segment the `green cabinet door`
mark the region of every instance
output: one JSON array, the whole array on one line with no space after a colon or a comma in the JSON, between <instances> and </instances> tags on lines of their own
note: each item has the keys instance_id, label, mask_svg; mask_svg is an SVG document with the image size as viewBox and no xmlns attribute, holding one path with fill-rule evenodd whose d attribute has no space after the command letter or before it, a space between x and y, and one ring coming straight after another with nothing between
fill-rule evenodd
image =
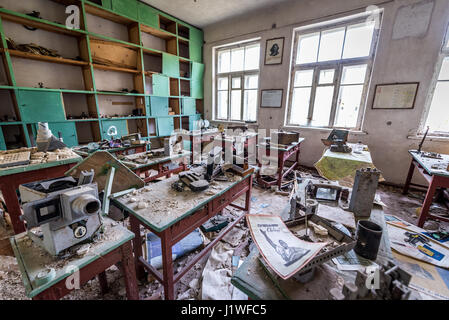
<instances>
[{"instance_id":1,"label":"green cabinet door","mask_svg":"<svg viewBox=\"0 0 449 320\"><path fill-rule=\"evenodd\" d=\"M8 149L6 148L6 144L4 138L2 127L0 127L0 150L4 150Z\"/></svg>"},{"instance_id":2,"label":"green cabinet door","mask_svg":"<svg viewBox=\"0 0 449 320\"><path fill-rule=\"evenodd\" d=\"M174 119L171 117L167 117L165 118L158 118L157 120L158 136L169 136L173 133L174 129Z\"/></svg>"},{"instance_id":3,"label":"green cabinet door","mask_svg":"<svg viewBox=\"0 0 449 320\"><path fill-rule=\"evenodd\" d=\"M112 8L112 0L102 0L102 6L107 9L111 10Z\"/></svg>"},{"instance_id":4,"label":"green cabinet door","mask_svg":"<svg viewBox=\"0 0 449 320\"><path fill-rule=\"evenodd\" d=\"M203 31L193 27L190 27L190 44L189 48L190 54L190 59L194 61L201 62L203 61L202 56L203 46L204 40L203 35Z\"/></svg>"},{"instance_id":5,"label":"green cabinet door","mask_svg":"<svg viewBox=\"0 0 449 320\"><path fill-rule=\"evenodd\" d=\"M204 64L196 62L192 62L191 67L191 79L194 81L203 81L204 73Z\"/></svg>"},{"instance_id":6,"label":"green cabinet door","mask_svg":"<svg viewBox=\"0 0 449 320\"><path fill-rule=\"evenodd\" d=\"M169 78L163 75L157 74L153 74L152 79L153 91L153 95L158 96L167 96L167 98L170 94L169 89Z\"/></svg>"},{"instance_id":7,"label":"green cabinet door","mask_svg":"<svg viewBox=\"0 0 449 320\"><path fill-rule=\"evenodd\" d=\"M203 31L194 27L190 27L190 41L197 45L201 45L202 46L204 42L204 35Z\"/></svg>"},{"instance_id":8,"label":"green cabinet door","mask_svg":"<svg viewBox=\"0 0 449 320\"><path fill-rule=\"evenodd\" d=\"M200 45L192 42L190 42L189 51L189 56L191 60L198 62L202 62L203 60L202 56L203 52L203 46Z\"/></svg>"},{"instance_id":9,"label":"green cabinet door","mask_svg":"<svg viewBox=\"0 0 449 320\"><path fill-rule=\"evenodd\" d=\"M61 94L57 92L50 92L26 90L17 90L17 98L22 122L56 122L65 120L65 114L62 103Z\"/></svg>"},{"instance_id":10,"label":"green cabinet door","mask_svg":"<svg viewBox=\"0 0 449 320\"><path fill-rule=\"evenodd\" d=\"M167 76L172 77L179 77L180 75L179 57L170 54L164 53L163 53L163 59L162 57L163 63L163 69L162 73Z\"/></svg>"},{"instance_id":11,"label":"green cabinet door","mask_svg":"<svg viewBox=\"0 0 449 320\"><path fill-rule=\"evenodd\" d=\"M148 26L156 28L159 28L158 11L153 8L139 1L138 6L138 10L139 22Z\"/></svg>"},{"instance_id":12,"label":"green cabinet door","mask_svg":"<svg viewBox=\"0 0 449 320\"><path fill-rule=\"evenodd\" d=\"M138 10L137 1L135 0L112 0L112 10L118 14L125 16L132 19L137 20L138 18Z\"/></svg>"},{"instance_id":13,"label":"green cabinet door","mask_svg":"<svg viewBox=\"0 0 449 320\"><path fill-rule=\"evenodd\" d=\"M203 81L191 81L191 97L194 98L199 99L203 99Z\"/></svg>"},{"instance_id":14,"label":"green cabinet door","mask_svg":"<svg viewBox=\"0 0 449 320\"><path fill-rule=\"evenodd\" d=\"M196 114L196 99L192 98L182 98L182 114L185 115L192 115Z\"/></svg>"},{"instance_id":15,"label":"green cabinet door","mask_svg":"<svg viewBox=\"0 0 449 320\"><path fill-rule=\"evenodd\" d=\"M102 135L103 139L110 139L110 136L107 134L110 127L115 126L117 130L117 136L114 136L114 138L119 138L123 136L128 134L127 120L105 120L101 122L102 130Z\"/></svg>"},{"instance_id":16,"label":"green cabinet door","mask_svg":"<svg viewBox=\"0 0 449 320\"><path fill-rule=\"evenodd\" d=\"M199 121L201 119L201 115L199 114L192 116L189 117L189 130L199 130L198 119Z\"/></svg>"},{"instance_id":17,"label":"green cabinet door","mask_svg":"<svg viewBox=\"0 0 449 320\"><path fill-rule=\"evenodd\" d=\"M204 68L204 64L195 62L192 62L192 67L191 65L192 70L191 93L191 97L199 99L203 99L203 86Z\"/></svg>"},{"instance_id":18,"label":"green cabinet door","mask_svg":"<svg viewBox=\"0 0 449 320\"><path fill-rule=\"evenodd\" d=\"M169 114L169 98L167 97L157 97L154 96L150 97L150 114L152 117L161 116L168 116Z\"/></svg>"},{"instance_id":19,"label":"green cabinet door","mask_svg":"<svg viewBox=\"0 0 449 320\"><path fill-rule=\"evenodd\" d=\"M55 137L59 137L58 133L61 132L61 135L63 139L63 142L69 147L77 146L78 144L77 134L76 129L76 124L73 122L60 122L58 123L49 123L49 128L52 132L52 133Z\"/></svg>"}]
</instances>

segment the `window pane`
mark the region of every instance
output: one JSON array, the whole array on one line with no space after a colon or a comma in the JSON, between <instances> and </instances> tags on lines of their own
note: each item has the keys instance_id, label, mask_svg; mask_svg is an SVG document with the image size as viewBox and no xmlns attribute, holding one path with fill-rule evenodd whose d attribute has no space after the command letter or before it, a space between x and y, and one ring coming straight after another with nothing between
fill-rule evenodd
<instances>
[{"instance_id":1,"label":"window pane","mask_svg":"<svg viewBox=\"0 0 449 320\"><path fill-rule=\"evenodd\" d=\"M334 82L335 69L331 69L329 70L321 70L320 74L319 83L320 84L330 84Z\"/></svg>"},{"instance_id":2,"label":"window pane","mask_svg":"<svg viewBox=\"0 0 449 320\"><path fill-rule=\"evenodd\" d=\"M230 71L230 50L225 50L223 51L219 51L218 54L218 73L225 73Z\"/></svg>"},{"instance_id":3,"label":"window pane","mask_svg":"<svg viewBox=\"0 0 449 320\"><path fill-rule=\"evenodd\" d=\"M311 93L311 88L298 88L293 91L292 105L290 117L290 124L307 125L307 120L308 116L310 99Z\"/></svg>"},{"instance_id":4,"label":"window pane","mask_svg":"<svg viewBox=\"0 0 449 320\"><path fill-rule=\"evenodd\" d=\"M317 61L318 48L319 40L319 33L304 35L299 37L298 46L298 51L296 60L296 64L312 63Z\"/></svg>"},{"instance_id":5,"label":"window pane","mask_svg":"<svg viewBox=\"0 0 449 320\"><path fill-rule=\"evenodd\" d=\"M361 99L363 91L363 85L355 85L351 86L342 86L340 89L338 104L336 113L336 117L335 126L339 127L352 128L356 127L357 123L357 120L361 103Z\"/></svg>"},{"instance_id":6,"label":"window pane","mask_svg":"<svg viewBox=\"0 0 449 320\"><path fill-rule=\"evenodd\" d=\"M367 70L367 65L365 64L366 65L348 66L343 68L342 78L341 83L344 84L360 84L365 83L366 72Z\"/></svg>"},{"instance_id":7,"label":"window pane","mask_svg":"<svg viewBox=\"0 0 449 320\"><path fill-rule=\"evenodd\" d=\"M260 51L260 46L261 45L258 44L249 46L246 47L245 56L245 70L250 70L259 69Z\"/></svg>"},{"instance_id":8,"label":"window pane","mask_svg":"<svg viewBox=\"0 0 449 320\"><path fill-rule=\"evenodd\" d=\"M295 74L295 79L294 86L297 87L312 86L314 70L305 70L301 71L297 71Z\"/></svg>"},{"instance_id":9,"label":"window pane","mask_svg":"<svg viewBox=\"0 0 449 320\"><path fill-rule=\"evenodd\" d=\"M231 95L231 120L241 120L241 90L232 90Z\"/></svg>"},{"instance_id":10,"label":"window pane","mask_svg":"<svg viewBox=\"0 0 449 320\"><path fill-rule=\"evenodd\" d=\"M443 61L443 62L438 79L439 80L449 80L449 57L446 57Z\"/></svg>"},{"instance_id":11,"label":"window pane","mask_svg":"<svg viewBox=\"0 0 449 320\"><path fill-rule=\"evenodd\" d=\"M258 75L251 75L249 76L245 76L245 89L257 89L258 87Z\"/></svg>"},{"instance_id":12,"label":"window pane","mask_svg":"<svg viewBox=\"0 0 449 320\"><path fill-rule=\"evenodd\" d=\"M244 68L244 48L236 48L231 50L231 72L240 71L242 71Z\"/></svg>"},{"instance_id":13,"label":"window pane","mask_svg":"<svg viewBox=\"0 0 449 320\"><path fill-rule=\"evenodd\" d=\"M241 88L241 78L239 77L236 77L232 78L232 87L233 89L237 89Z\"/></svg>"},{"instance_id":14,"label":"window pane","mask_svg":"<svg viewBox=\"0 0 449 320\"><path fill-rule=\"evenodd\" d=\"M313 113L312 122L312 126L329 126L329 122L334 92L334 86L327 86L325 87L317 87L316 91L314 108Z\"/></svg>"},{"instance_id":15,"label":"window pane","mask_svg":"<svg viewBox=\"0 0 449 320\"><path fill-rule=\"evenodd\" d=\"M227 90L228 88L228 78L226 77L221 77L219 78L218 79L218 90Z\"/></svg>"},{"instance_id":16,"label":"window pane","mask_svg":"<svg viewBox=\"0 0 449 320\"><path fill-rule=\"evenodd\" d=\"M217 117L220 119L227 119L228 113L228 91L219 91L218 94L218 108Z\"/></svg>"},{"instance_id":17,"label":"window pane","mask_svg":"<svg viewBox=\"0 0 449 320\"><path fill-rule=\"evenodd\" d=\"M343 57L345 59L349 58L364 57L369 56L371 47L372 39L374 31L375 22L373 21L369 23L364 23L348 27L345 41L345 45Z\"/></svg>"},{"instance_id":18,"label":"window pane","mask_svg":"<svg viewBox=\"0 0 449 320\"><path fill-rule=\"evenodd\" d=\"M426 126L429 126L431 132L449 132L449 117L447 116L449 113L449 104L447 103L449 100L449 82L438 82L436 86L433 98L431 105L426 123Z\"/></svg>"},{"instance_id":19,"label":"window pane","mask_svg":"<svg viewBox=\"0 0 449 320\"><path fill-rule=\"evenodd\" d=\"M318 61L321 62L323 61L338 60L341 58L343 42L345 33L345 28L343 27L322 32L319 53Z\"/></svg>"},{"instance_id":20,"label":"window pane","mask_svg":"<svg viewBox=\"0 0 449 320\"><path fill-rule=\"evenodd\" d=\"M257 109L257 90L245 90L244 97L244 121L256 121Z\"/></svg>"}]
</instances>

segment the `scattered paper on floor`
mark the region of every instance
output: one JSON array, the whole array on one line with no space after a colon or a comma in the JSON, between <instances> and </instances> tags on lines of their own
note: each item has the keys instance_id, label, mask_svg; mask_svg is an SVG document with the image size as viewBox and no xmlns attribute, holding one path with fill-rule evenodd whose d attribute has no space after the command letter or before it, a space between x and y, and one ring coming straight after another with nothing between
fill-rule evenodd
<instances>
[{"instance_id":1,"label":"scattered paper on floor","mask_svg":"<svg viewBox=\"0 0 449 320\"><path fill-rule=\"evenodd\" d=\"M287 279L295 274L311 260L327 243L315 243L303 241L298 238L288 229L279 216L267 215L247 215L247 219L252 237L266 263L283 279Z\"/></svg>"}]
</instances>

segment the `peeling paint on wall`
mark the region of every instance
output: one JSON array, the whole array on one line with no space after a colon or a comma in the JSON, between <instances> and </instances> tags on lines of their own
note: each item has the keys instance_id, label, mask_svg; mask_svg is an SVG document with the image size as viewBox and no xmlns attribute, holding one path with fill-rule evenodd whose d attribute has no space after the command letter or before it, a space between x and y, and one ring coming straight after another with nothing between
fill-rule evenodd
<instances>
[{"instance_id":1,"label":"peeling paint on wall","mask_svg":"<svg viewBox=\"0 0 449 320\"><path fill-rule=\"evenodd\" d=\"M428 30L431 19L434 6L434 1L427 0L417 3L401 7L398 10L393 29L393 34L392 39L397 40L409 37L421 37L426 35Z\"/></svg>"}]
</instances>

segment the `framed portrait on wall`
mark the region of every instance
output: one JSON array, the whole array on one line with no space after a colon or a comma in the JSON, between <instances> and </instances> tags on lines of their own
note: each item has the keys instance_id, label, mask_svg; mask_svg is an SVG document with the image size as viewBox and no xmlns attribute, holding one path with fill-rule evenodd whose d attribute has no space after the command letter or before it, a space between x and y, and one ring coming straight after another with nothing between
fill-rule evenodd
<instances>
[{"instance_id":1,"label":"framed portrait on wall","mask_svg":"<svg viewBox=\"0 0 449 320\"><path fill-rule=\"evenodd\" d=\"M266 43L265 64L266 65L271 65L282 64L283 58L284 43L285 37L280 38L268 39Z\"/></svg>"}]
</instances>

